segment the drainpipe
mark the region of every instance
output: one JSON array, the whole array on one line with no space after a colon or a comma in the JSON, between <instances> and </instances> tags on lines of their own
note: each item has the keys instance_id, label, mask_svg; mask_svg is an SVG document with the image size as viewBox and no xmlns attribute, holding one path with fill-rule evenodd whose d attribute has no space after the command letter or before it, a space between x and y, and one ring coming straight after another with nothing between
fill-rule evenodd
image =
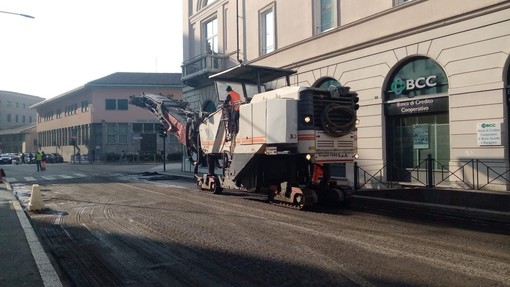
<instances>
[{"instance_id":1,"label":"drainpipe","mask_svg":"<svg viewBox=\"0 0 510 287\"><path fill-rule=\"evenodd\" d=\"M240 59L240 34L239 21L240 17L239 12L239 0L236 0L236 23L237 43L237 60L240 64L244 63L242 59ZM243 35L246 35L245 26L244 24L245 6L244 0L243 1ZM246 37L243 37L243 47L246 47ZM243 53L243 57L245 57L245 53Z\"/></svg>"},{"instance_id":2,"label":"drainpipe","mask_svg":"<svg viewBox=\"0 0 510 287\"><path fill-rule=\"evenodd\" d=\"M236 0L236 23L237 47L237 60L241 65L242 61L241 59L240 61L240 50L239 52L240 47L239 43L240 41L239 28L239 0Z\"/></svg>"}]
</instances>

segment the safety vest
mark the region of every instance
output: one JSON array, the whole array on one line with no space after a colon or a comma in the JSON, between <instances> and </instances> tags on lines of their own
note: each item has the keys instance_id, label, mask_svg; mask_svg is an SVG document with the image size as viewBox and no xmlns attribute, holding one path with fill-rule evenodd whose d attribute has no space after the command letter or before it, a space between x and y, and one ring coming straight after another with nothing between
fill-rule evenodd
<instances>
[{"instance_id":1,"label":"safety vest","mask_svg":"<svg viewBox=\"0 0 510 287\"><path fill-rule=\"evenodd\" d=\"M241 103L241 98L239 94L237 92L233 91L229 91L228 94L229 96L230 94L230 100L229 104L231 105L233 111L239 111L239 106L240 106L242 102Z\"/></svg>"}]
</instances>

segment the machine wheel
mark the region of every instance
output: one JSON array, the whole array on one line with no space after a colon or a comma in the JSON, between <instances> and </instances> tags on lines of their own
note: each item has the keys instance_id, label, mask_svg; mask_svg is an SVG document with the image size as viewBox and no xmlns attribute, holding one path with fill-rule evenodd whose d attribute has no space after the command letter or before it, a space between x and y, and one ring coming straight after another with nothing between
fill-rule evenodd
<instances>
[{"instance_id":1,"label":"machine wheel","mask_svg":"<svg viewBox=\"0 0 510 287\"><path fill-rule=\"evenodd\" d=\"M211 187L211 191L212 190L214 194L221 194L223 190L222 186L221 188L221 184L218 179L219 178L215 178L214 182Z\"/></svg>"},{"instance_id":2,"label":"machine wheel","mask_svg":"<svg viewBox=\"0 0 510 287\"><path fill-rule=\"evenodd\" d=\"M294 204L298 209L302 209L303 208L305 204L304 200L304 196L301 194L297 194L296 196L295 194L294 200Z\"/></svg>"}]
</instances>

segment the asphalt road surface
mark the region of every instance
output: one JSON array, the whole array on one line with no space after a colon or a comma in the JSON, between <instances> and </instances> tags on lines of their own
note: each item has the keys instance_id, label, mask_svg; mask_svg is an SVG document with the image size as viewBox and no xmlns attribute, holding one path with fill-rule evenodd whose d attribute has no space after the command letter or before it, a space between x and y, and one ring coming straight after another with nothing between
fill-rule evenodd
<instances>
[{"instance_id":1,"label":"asphalt road surface","mask_svg":"<svg viewBox=\"0 0 510 287\"><path fill-rule=\"evenodd\" d=\"M195 190L194 183L174 180L151 182L137 180L136 176L115 177L107 176L95 176L43 183L40 188L47 209L41 213L30 213L30 220L65 286L510 286L510 236L473 231L425 223L406 218L401 219L343 209L317 209L313 211L299 211L269 204L262 195L232 192L216 195Z\"/></svg>"}]
</instances>

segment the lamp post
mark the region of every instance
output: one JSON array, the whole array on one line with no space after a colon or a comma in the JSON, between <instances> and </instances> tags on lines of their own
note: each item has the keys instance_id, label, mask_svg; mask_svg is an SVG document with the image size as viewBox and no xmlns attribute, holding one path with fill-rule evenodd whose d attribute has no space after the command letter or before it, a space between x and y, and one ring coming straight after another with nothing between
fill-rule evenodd
<instances>
[{"instance_id":1,"label":"lamp post","mask_svg":"<svg viewBox=\"0 0 510 287\"><path fill-rule=\"evenodd\" d=\"M34 19L36 18L30 15L18 13L9 12L5 11L0 11L0 13L15 15L24 17Z\"/></svg>"}]
</instances>

